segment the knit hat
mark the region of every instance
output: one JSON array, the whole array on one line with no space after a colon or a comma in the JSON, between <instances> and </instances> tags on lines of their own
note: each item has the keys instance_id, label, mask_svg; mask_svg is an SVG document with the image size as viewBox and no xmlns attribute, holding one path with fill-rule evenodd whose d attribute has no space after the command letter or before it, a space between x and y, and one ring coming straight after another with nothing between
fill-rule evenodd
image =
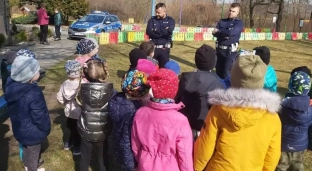
<instances>
[{"instance_id":1,"label":"knit hat","mask_svg":"<svg viewBox=\"0 0 312 171\"><path fill-rule=\"evenodd\" d=\"M265 64L268 65L270 62L270 51L268 47L264 46L260 46L253 49L253 50L257 51L254 53L259 56L260 56L260 57Z\"/></svg>"},{"instance_id":2,"label":"knit hat","mask_svg":"<svg viewBox=\"0 0 312 171\"><path fill-rule=\"evenodd\" d=\"M132 68L136 68L139 59L147 59L147 56L145 52L144 51L137 48L135 48L129 53L130 67Z\"/></svg>"},{"instance_id":3,"label":"knit hat","mask_svg":"<svg viewBox=\"0 0 312 171\"><path fill-rule=\"evenodd\" d=\"M92 40L90 38L86 39L81 39L77 45L77 48L76 46L78 54L82 54L83 55L88 54L95 49L99 47L99 46L96 41Z\"/></svg>"},{"instance_id":4,"label":"knit hat","mask_svg":"<svg viewBox=\"0 0 312 171\"><path fill-rule=\"evenodd\" d=\"M178 75L180 74L180 68L179 64L175 61L173 60L171 60L167 62L164 67L173 71Z\"/></svg>"},{"instance_id":5,"label":"knit hat","mask_svg":"<svg viewBox=\"0 0 312 171\"><path fill-rule=\"evenodd\" d=\"M242 56L238 57L236 61L234 63L231 70L231 86L235 88L247 88L254 89L263 88L264 84L264 78L266 73L267 67L267 65L263 62L259 56L255 55L245 55L247 56Z\"/></svg>"},{"instance_id":6,"label":"knit hat","mask_svg":"<svg viewBox=\"0 0 312 171\"><path fill-rule=\"evenodd\" d=\"M295 95L307 95L309 92L311 87L311 83L310 76L307 74L301 71L296 71L298 72L293 73L290 78L289 81L288 87L289 91Z\"/></svg>"},{"instance_id":7,"label":"knit hat","mask_svg":"<svg viewBox=\"0 0 312 171\"><path fill-rule=\"evenodd\" d=\"M295 72L300 71L301 71L307 74L311 77L312 73L311 75L311 70L306 66L302 66L295 68L292 70L290 75L293 75Z\"/></svg>"},{"instance_id":8,"label":"knit hat","mask_svg":"<svg viewBox=\"0 0 312 171\"><path fill-rule=\"evenodd\" d=\"M127 96L134 98L138 98L143 97L147 94L148 94L150 87L147 83L147 75L143 72L137 70L133 70L131 71L130 71L125 75L123 80L122 81L121 88L123 92L127 94Z\"/></svg>"},{"instance_id":9,"label":"knit hat","mask_svg":"<svg viewBox=\"0 0 312 171\"><path fill-rule=\"evenodd\" d=\"M11 77L14 81L19 82L25 83L29 81L33 78L39 73L40 67L39 63L35 58L31 58L27 56L17 56L12 65L11 72Z\"/></svg>"},{"instance_id":10,"label":"knit hat","mask_svg":"<svg viewBox=\"0 0 312 171\"><path fill-rule=\"evenodd\" d=\"M80 70L81 66L79 62L74 60L68 60L64 66L64 67L69 78L79 78L80 76Z\"/></svg>"},{"instance_id":11,"label":"knit hat","mask_svg":"<svg viewBox=\"0 0 312 171\"><path fill-rule=\"evenodd\" d=\"M154 63L147 59L139 59L136 68L139 71L141 71L149 75L157 70L157 68Z\"/></svg>"},{"instance_id":12,"label":"knit hat","mask_svg":"<svg viewBox=\"0 0 312 171\"><path fill-rule=\"evenodd\" d=\"M169 98L174 99L176 95L178 90L178 86L179 82L178 77L174 72L170 70L165 68L162 68L149 75L148 80L153 92L154 98L159 99Z\"/></svg>"},{"instance_id":13,"label":"knit hat","mask_svg":"<svg viewBox=\"0 0 312 171\"><path fill-rule=\"evenodd\" d=\"M204 43L201 47L196 50L195 55L195 61L196 67L200 70L205 71L209 71L214 69L217 59L216 54L216 50L210 46L205 44Z\"/></svg>"},{"instance_id":14,"label":"knit hat","mask_svg":"<svg viewBox=\"0 0 312 171\"><path fill-rule=\"evenodd\" d=\"M6 54L6 59L9 64L12 64L16 57L17 52L11 51L10 51L6 52L5 56Z\"/></svg>"},{"instance_id":15,"label":"knit hat","mask_svg":"<svg viewBox=\"0 0 312 171\"><path fill-rule=\"evenodd\" d=\"M24 56L29 57L36 58L36 55L34 53L27 49L22 49L18 51L17 50L16 56Z\"/></svg>"}]
</instances>

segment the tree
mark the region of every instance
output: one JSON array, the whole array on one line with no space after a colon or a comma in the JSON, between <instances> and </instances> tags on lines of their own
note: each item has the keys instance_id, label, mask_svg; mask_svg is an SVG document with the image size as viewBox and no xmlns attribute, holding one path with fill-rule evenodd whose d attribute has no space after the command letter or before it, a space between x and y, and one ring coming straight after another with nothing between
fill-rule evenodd
<instances>
[{"instance_id":1,"label":"tree","mask_svg":"<svg viewBox=\"0 0 312 171\"><path fill-rule=\"evenodd\" d=\"M249 0L249 16L250 28L253 28L254 26L254 11L257 6L261 5L265 5L267 6L271 4L272 2L272 0Z\"/></svg>"}]
</instances>

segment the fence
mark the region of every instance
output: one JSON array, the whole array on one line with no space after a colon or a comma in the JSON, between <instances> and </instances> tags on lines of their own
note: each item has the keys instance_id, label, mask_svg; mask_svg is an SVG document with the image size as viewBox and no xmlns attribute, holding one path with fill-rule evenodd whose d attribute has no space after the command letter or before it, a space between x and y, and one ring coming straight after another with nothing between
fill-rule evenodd
<instances>
[{"instance_id":1,"label":"fence","mask_svg":"<svg viewBox=\"0 0 312 171\"><path fill-rule=\"evenodd\" d=\"M97 34L91 34L85 35L89 38L93 38L97 40L101 45L106 44L122 43L127 42L132 42L149 41L149 37L145 33L140 30L142 30L139 26L125 25L122 32L103 33ZM276 32L268 28L244 28L240 39L241 41L246 40L312 40L312 32L308 33L286 32L288 33ZM186 27L176 27L174 31L172 37L173 41L202 41L217 40L212 34L213 28Z\"/></svg>"}]
</instances>

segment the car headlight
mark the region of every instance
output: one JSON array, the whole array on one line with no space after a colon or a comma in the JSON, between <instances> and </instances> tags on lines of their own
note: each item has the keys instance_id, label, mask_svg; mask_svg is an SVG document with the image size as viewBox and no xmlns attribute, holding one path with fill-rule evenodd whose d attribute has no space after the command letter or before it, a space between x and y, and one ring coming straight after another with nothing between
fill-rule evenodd
<instances>
[{"instance_id":1,"label":"car headlight","mask_svg":"<svg viewBox=\"0 0 312 171\"><path fill-rule=\"evenodd\" d=\"M100 27L92 27L88 29L91 31L95 31Z\"/></svg>"}]
</instances>

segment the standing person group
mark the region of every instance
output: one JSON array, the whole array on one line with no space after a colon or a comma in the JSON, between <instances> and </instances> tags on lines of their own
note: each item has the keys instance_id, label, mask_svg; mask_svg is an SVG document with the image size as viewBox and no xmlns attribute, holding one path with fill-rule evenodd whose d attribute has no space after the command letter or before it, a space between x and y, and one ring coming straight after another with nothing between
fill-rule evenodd
<instances>
[{"instance_id":1,"label":"standing person group","mask_svg":"<svg viewBox=\"0 0 312 171\"><path fill-rule=\"evenodd\" d=\"M38 24L40 27L40 44L49 45L48 40L47 42L48 34L48 26L50 17L48 15L44 4L43 2L40 6L40 8L37 12L38 20ZM54 17L55 33L55 39L53 40L57 41L61 40L61 33L62 19L62 15L60 11L56 8L54 11L55 13Z\"/></svg>"}]
</instances>

